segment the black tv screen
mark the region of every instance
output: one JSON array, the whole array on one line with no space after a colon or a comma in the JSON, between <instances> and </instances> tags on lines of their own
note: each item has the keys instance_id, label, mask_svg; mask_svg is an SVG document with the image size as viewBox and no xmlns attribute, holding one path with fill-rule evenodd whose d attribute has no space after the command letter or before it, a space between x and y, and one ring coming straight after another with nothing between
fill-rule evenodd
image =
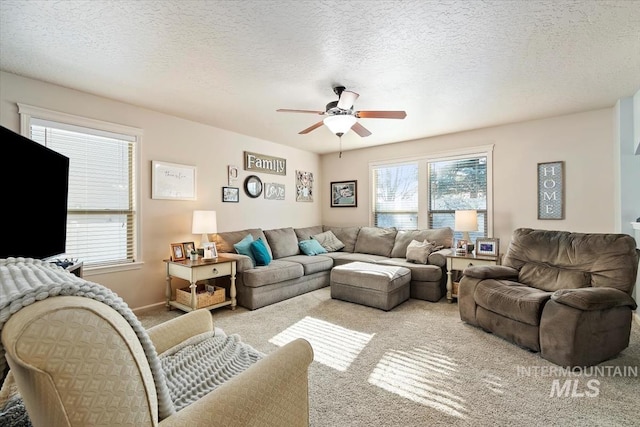
<instances>
[{"instance_id":1,"label":"black tv screen","mask_svg":"<svg viewBox=\"0 0 640 427\"><path fill-rule=\"evenodd\" d=\"M68 158L46 147L8 129L0 125L1 169L4 178L2 187L4 211L3 232L0 238L0 258L21 257L44 259L62 255L66 250L66 236L69 162Z\"/></svg>"}]
</instances>

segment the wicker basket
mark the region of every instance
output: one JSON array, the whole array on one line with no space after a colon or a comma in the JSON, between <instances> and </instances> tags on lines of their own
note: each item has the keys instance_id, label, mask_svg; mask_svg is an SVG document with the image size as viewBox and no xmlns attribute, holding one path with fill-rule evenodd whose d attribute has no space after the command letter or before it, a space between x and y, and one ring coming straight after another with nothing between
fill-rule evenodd
<instances>
[{"instance_id":1,"label":"wicker basket","mask_svg":"<svg viewBox=\"0 0 640 427\"><path fill-rule=\"evenodd\" d=\"M207 291L204 284L200 285L197 285L196 292L196 308L201 308L220 303L225 301L225 288L214 286L215 291L212 293ZM176 302L187 306L191 306L191 292L190 287L184 287L186 288L176 289Z\"/></svg>"}]
</instances>

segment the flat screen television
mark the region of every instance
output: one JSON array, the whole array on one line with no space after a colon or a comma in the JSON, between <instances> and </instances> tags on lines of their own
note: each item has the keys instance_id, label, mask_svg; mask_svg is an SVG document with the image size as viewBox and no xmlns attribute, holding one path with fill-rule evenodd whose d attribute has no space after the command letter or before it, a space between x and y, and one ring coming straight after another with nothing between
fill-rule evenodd
<instances>
[{"instance_id":1,"label":"flat screen television","mask_svg":"<svg viewBox=\"0 0 640 427\"><path fill-rule=\"evenodd\" d=\"M0 170L3 177L2 191L3 210L2 235L0 239L0 258L19 257L46 259L64 255L66 248L67 207L69 170L69 158L0 125L0 144L2 148L0 156Z\"/></svg>"}]
</instances>

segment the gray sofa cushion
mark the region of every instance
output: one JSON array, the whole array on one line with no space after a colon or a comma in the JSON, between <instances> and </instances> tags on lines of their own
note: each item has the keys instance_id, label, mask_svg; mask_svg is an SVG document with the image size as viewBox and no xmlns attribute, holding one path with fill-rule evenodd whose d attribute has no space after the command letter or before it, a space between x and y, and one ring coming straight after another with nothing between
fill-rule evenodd
<instances>
[{"instance_id":1,"label":"gray sofa cushion","mask_svg":"<svg viewBox=\"0 0 640 427\"><path fill-rule=\"evenodd\" d=\"M355 247L355 252L385 256L390 258L397 232L396 228L363 227L362 227L360 228Z\"/></svg>"},{"instance_id":2,"label":"gray sofa cushion","mask_svg":"<svg viewBox=\"0 0 640 427\"><path fill-rule=\"evenodd\" d=\"M294 231L297 237L298 241L308 240L312 238L313 235L319 234L323 232L323 228L320 224L320 226L316 226L301 228L295 228Z\"/></svg>"},{"instance_id":3,"label":"gray sofa cushion","mask_svg":"<svg viewBox=\"0 0 640 427\"><path fill-rule=\"evenodd\" d=\"M288 227L286 228L275 229L269 230L265 230L264 233L269 243L269 245L273 254L273 259L278 259L289 256L300 254L297 237L292 227Z\"/></svg>"},{"instance_id":4,"label":"gray sofa cushion","mask_svg":"<svg viewBox=\"0 0 640 427\"><path fill-rule=\"evenodd\" d=\"M254 229L248 229L237 231L225 232L217 233L214 239L216 246L218 252L236 253L235 249L233 245L237 243L244 238L247 234L251 234L254 240L262 239L270 254L273 258L273 254L263 232L259 227Z\"/></svg>"},{"instance_id":5,"label":"gray sofa cushion","mask_svg":"<svg viewBox=\"0 0 640 427\"><path fill-rule=\"evenodd\" d=\"M324 226L323 229L325 231L332 231L334 234L345 246L342 250L344 252L354 252L355 247L360 227L356 226L350 227L338 227Z\"/></svg>"},{"instance_id":6,"label":"gray sofa cushion","mask_svg":"<svg viewBox=\"0 0 640 427\"><path fill-rule=\"evenodd\" d=\"M257 267L243 272L243 282L246 287L258 287L277 283L302 277L304 274L304 270L302 264L296 262L292 262L279 260L274 260L267 266Z\"/></svg>"},{"instance_id":7,"label":"gray sofa cushion","mask_svg":"<svg viewBox=\"0 0 640 427\"><path fill-rule=\"evenodd\" d=\"M310 275L319 272L332 270L331 269L333 266L333 260L323 255L314 256L298 255L291 256L280 259L282 261L295 262L300 263L303 267L304 271L304 275Z\"/></svg>"},{"instance_id":8,"label":"gray sofa cushion","mask_svg":"<svg viewBox=\"0 0 640 427\"><path fill-rule=\"evenodd\" d=\"M404 258L393 258L389 259L376 261L379 264L399 266L407 268L411 271L411 281L414 282L418 281L421 282L439 282L442 278L443 272L441 268L435 265L424 265L407 262Z\"/></svg>"},{"instance_id":9,"label":"gray sofa cushion","mask_svg":"<svg viewBox=\"0 0 640 427\"><path fill-rule=\"evenodd\" d=\"M446 228L411 230L398 230L395 239L394 245L391 254L391 258L402 258L406 257L406 251L408 246L412 240L422 241L427 240L433 243L437 246L443 246L443 248L451 248L453 245L453 230L447 226Z\"/></svg>"}]
</instances>

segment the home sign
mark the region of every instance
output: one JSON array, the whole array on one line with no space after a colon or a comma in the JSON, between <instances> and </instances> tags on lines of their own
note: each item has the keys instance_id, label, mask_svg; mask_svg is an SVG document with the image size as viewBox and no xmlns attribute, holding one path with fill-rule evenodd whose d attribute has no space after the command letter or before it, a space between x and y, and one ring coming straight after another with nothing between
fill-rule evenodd
<instances>
[{"instance_id":1,"label":"home sign","mask_svg":"<svg viewBox=\"0 0 640 427\"><path fill-rule=\"evenodd\" d=\"M542 220L547 219L564 219L564 161L557 161L559 162L538 163L538 219Z\"/></svg>"}]
</instances>

